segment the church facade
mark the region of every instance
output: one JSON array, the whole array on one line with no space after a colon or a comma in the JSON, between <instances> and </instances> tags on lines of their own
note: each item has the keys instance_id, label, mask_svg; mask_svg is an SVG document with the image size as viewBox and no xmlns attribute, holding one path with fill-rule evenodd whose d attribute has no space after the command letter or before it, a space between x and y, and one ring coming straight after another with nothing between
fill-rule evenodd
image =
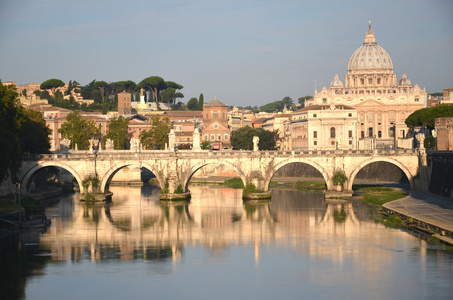
<instances>
[{"instance_id":1,"label":"church facade","mask_svg":"<svg viewBox=\"0 0 453 300\"><path fill-rule=\"evenodd\" d=\"M421 89L417 84L413 85L404 73L398 82L397 76L394 72L393 63L388 53L376 43L375 36L370 25L365 37L365 42L352 55L348 64L348 72L344 79L344 84L336 74L328 89L324 87L320 92L316 91L314 97L306 101L305 106L322 105L342 105L354 108L357 114L356 132L352 135L358 138L357 147L363 148L374 147L406 147L411 143L407 139L408 129L404 122L411 113L426 106L427 96L425 89ZM321 129L321 133L329 131Z\"/></svg>"}]
</instances>

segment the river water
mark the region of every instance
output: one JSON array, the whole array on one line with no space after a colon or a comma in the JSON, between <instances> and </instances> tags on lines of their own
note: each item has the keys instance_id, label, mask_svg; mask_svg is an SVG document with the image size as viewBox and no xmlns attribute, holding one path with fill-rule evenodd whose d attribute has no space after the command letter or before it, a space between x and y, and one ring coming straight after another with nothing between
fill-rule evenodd
<instances>
[{"instance_id":1,"label":"river water","mask_svg":"<svg viewBox=\"0 0 453 300\"><path fill-rule=\"evenodd\" d=\"M46 212L53 225L44 232L37 230L25 231L5 236L0 240L1 278L1 299L271 299L453 299L453 255L437 244L432 244L401 230L389 228L370 220L368 208L356 202L324 200L322 194L285 190L273 190L272 202L248 204L241 200L242 191L213 185L190 186L192 197L190 203L183 205L166 205L158 202L159 190L151 186L135 187L111 187L113 202L109 205L99 204L91 205L80 202L78 194L63 197L47 208Z\"/></svg>"}]
</instances>

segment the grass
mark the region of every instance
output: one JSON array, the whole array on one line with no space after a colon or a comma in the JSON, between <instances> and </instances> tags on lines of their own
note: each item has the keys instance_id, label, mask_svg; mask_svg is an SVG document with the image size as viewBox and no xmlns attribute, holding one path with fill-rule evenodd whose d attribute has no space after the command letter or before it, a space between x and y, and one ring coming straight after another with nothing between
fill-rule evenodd
<instances>
[{"instance_id":1,"label":"grass","mask_svg":"<svg viewBox=\"0 0 453 300\"><path fill-rule=\"evenodd\" d=\"M269 188L295 188L299 190L323 189L325 189L326 185L324 181L300 181L294 182L296 181L279 182L271 181Z\"/></svg>"},{"instance_id":2,"label":"grass","mask_svg":"<svg viewBox=\"0 0 453 300\"><path fill-rule=\"evenodd\" d=\"M381 206L386 203L392 201L403 198L407 196L404 192L388 187L378 186L362 185L354 186L355 193L361 197L365 203Z\"/></svg>"},{"instance_id":3,"label":"grass","mask_svg":"<svg viewBox=\"0 0 453 300\"><path fill-rule=\"evenodd\" d=\"M16 205L9 200L2 200L4 199L0 200L0 210L1 212L10 213L16 211L20 209L20 206L18 205Z\"/></svg>"},{"instance_id":4,"label":"grass","mask_svg":"<svg viewBox=\"0 0 453 300\"><path fill-rule=\"evenodd\" d=\"M241 189L244 188L244 185L241 179L242 178L235 177L237 178L232 178L224 181L222 184L222 185L233 188L237 189Z\"/></svg>"}]
</instances>

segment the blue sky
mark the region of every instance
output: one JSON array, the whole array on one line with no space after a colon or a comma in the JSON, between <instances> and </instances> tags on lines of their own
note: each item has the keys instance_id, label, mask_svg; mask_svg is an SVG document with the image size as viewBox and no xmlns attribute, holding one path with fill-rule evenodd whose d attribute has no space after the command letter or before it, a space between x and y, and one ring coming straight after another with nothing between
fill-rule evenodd
<instances>
[{"instance_id":1,"label":"blue sky","mask_svg":"<svg viewBox=\"0 0 453 300\"><path fill-rule=\"evenodd\" d=\"M443 88L453 87L453 0L314 1L222 0L147 0L140 1L128 0L0 0L0 80L5 81L12 80L20 84L44 81L51 78L57 78L67 82L75 80L84 85L95 79L110 82L130 79L137 83L147 77L156 75L183 85L184 103L203 92L206 103L215 97L227 105L258 106L290 96L295 103L300 96L313 95L316 81L319 89L330 84L337 72L343 82L348 62L354 51L362 45L370 19L377 43L391 56L398 79L405 73L412 82L426 88L428 92L441 92Z\"/></svg>"}]
</instances>

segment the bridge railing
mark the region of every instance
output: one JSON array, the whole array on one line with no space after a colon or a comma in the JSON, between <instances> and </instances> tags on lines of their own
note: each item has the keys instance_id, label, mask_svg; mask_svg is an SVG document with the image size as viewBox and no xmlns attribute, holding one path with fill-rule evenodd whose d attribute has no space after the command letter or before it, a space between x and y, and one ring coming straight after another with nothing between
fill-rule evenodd
<instances>
[{"instance_id":1,"label":"bridge railing","mask_svg":"<svg viewBox=\"0 0 453 300\"><path fill-rule=\"evenodd\" d=\"M203 150L199 151L185 150L172 151L164 150L144 150L137 152L132 152L128 150L103 151L99 153L87 151L73 151L69 153L62 153L40 154L30 155L24 158L25 161L50 160L66 160L103 159L110 158L130 160L133 157L139 157L143 159L147 157L160 157L165 158L172 157L189 158L212 157L246 157L259 156L270 157L274 156L283 157L305 156L303 157L336 156L340 157L343 156L418 156L419 149L374 149L372 150L311 150L289 151L259 151L237 150L223 150L217 151Z\"/></svg>"}]
</instances>

